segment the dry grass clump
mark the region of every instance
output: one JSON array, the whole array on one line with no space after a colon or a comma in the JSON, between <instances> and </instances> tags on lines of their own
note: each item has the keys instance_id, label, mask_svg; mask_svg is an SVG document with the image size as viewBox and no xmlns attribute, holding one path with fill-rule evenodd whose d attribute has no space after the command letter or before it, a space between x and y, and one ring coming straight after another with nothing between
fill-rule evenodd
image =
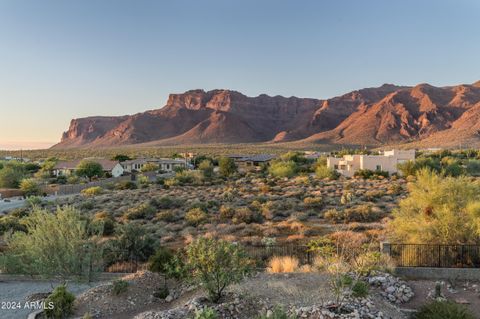
<instances>
[{"instance_id":1,"label":"dry grass clump","mask_svg":"<svg viewBox=\"0 0 480 319\"><path fill-rule=\"evenodd\" d=\"M275 256L270 259L268 263L267 272L272 273L287 273L296 272L299 268L299 261L296 257L288 256Z\"/></svg>"}]
</instances>

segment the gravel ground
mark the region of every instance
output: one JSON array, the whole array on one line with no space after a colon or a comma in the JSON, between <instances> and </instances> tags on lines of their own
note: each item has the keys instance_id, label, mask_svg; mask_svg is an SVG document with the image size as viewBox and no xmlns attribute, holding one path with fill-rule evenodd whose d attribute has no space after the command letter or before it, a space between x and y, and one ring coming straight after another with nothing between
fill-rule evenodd
<instances>
[{"instance_id":1,"label":"gravel ground","mask_svg":"<svg viewBox=\"0 0 480 319\"><path fill-rule=\"evenodd\" d=\"M35 293L44 293L52 291L52 285L54 287L60 283L50 282L52 281L5 281L0 283L0 318L5 319L19 319L26 318L29 313L34 311L24 307L27 297ZM74 283L68 283L68 290L76 295L99 284L99 283L82 284ZM12 302L19 303L21 307L20 309L8 309L8 302Z\"/></svg>"}]
</instances>

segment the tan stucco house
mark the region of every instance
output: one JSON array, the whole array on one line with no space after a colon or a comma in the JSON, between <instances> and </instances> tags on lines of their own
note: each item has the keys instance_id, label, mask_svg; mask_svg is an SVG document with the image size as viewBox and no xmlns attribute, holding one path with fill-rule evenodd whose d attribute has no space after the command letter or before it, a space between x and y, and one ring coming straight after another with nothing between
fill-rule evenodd
<instances>
[{"instance_id":1,"label":"tan stucco house","mask_svg":"<svg viewBox=\"0 0 480 319\"><path fill-rule=\"evenodd\" d=\"M121 164L125 172L131 173L133 172L137 172L141 171L144 166L148 163L150 163L158 166L159 171L169 172L173 172L177 168L186 168L186 164L185 160L181 159L174 159L162 158L158 159L154 158L140 158L138 159L130 160L122 162Z\"/></svg>"},{"instance_id":2,"label":"tan stucco house","mask_svg":"<svg viewBox=\"0 0 480 319\"><path fill-rule=\"evenodd\" d=\"M333 157L327 157L327 166L337 171L341 174L348 177L352 177L357 170L366 169L375 171L376 170L388 171L391 174L398 173L397 164L415 159L415 150L397 150L395 149L390 151L384 151L383 154L377 155L361 155L357 154L351 155L345 155L341 158Z\"/></svg>"}]
</instances>

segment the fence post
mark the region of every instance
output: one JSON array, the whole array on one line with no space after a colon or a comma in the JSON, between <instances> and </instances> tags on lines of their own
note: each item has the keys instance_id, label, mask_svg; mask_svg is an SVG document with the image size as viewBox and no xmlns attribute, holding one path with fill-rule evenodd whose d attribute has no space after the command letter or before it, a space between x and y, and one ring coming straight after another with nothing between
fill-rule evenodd
<instances>
[{"instance_id":1,"label":"fence post","mask_svg":"<svg viewBox=\"0 0 480 319\"><path fill-rule=\"evenodd\" d=\"M384 254L388 256L391 256L391 243L387 242L381 242L380 245L380 251L383 255Z\"/></svg>"}]
</instances>

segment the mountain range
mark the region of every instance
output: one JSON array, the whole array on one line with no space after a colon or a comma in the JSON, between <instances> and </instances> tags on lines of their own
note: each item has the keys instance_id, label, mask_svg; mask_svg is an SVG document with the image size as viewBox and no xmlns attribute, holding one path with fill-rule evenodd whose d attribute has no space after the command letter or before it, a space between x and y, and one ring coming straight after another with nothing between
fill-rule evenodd
<instances>
[{"instance_id":1,"label":"mountain range","mask_svg":"<svg viewBox=\"0 0 480 319\"><path fill-rule=\"evenodd\" d=\"M107 147L137 144L149 146L177 145L182 144L237 143L277 143L286 142L359 145L372 146L412 143L429 147L454 146L459 144L480 145L480 81L472 84L438 87L427 84L413 86L399 86L385 83L382 87L361 89L330 99L319 99L260 95L256 97L249 97L233 90L191 90L181 94L171 94L165 106L161 108L127 116L98 116L73 119L68 130L63 133L60 143L53 145L54 149Z\"/></svg>"}]
</instances>

